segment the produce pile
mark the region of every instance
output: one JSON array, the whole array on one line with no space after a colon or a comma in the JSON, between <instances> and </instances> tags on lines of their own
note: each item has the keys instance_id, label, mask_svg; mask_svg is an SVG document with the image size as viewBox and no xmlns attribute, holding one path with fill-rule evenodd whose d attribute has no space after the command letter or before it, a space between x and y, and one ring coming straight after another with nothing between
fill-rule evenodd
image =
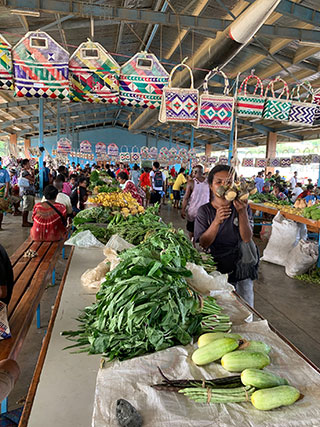
<instances>
[{"instance_id":1,"label":"produce pile","mask_svg":"<svg viewBox=\"0 0 320 427\"><path fill-rule=\"evenodd\" d=\"M277 199L277 197L270 193L265 193L267 194L257 192L254 194L249 196L249 200L250 200L254 203L262 203L269 206L276 205L272 207L274 207L278 208L278 206L289 206L290 202L285 200L281 200Z\"/></svg>"},{"instance_id":2,"label":"produce pile","mask_svg":"<svg viewBox=\"0 0 320 427\"><path fill-rule=\"evenodd\" d=\"M165 380L160 384L153 385L154 388L161 390L175 391L183 394L190 399L200 403L233 403L250 401L255 408L261 410L268 410L292 404L302 397L297 389L289 385L287 380L262 369L271 363L269 355L271 347L260 341L247 341L237 334L225 333L210 333L199 336L198 345L192 356L192 360L196 365L201 366L220 360L221 365L229 372L241 373L241 375L209 380L170 380L161 373Z\"/></svg>"},{"instance_id":3,"label":"produce pile","mask_svg":"<svg viewBox=\"0 0 320 427\"><path fill-rule=\"evenodd\" d=\"M319 219L320 221L320 204L315 204L305 208L303 210L303 216L306 218L318 221Z\"/></svg>"},{"instance_id":4,"label":"produce pile","mask_svg":"<svg viewBox=\"0 0 320 427\"><path fill-rule=\"evenodd\" d=\"M93 194L97 194L102 192L106 192L106 193L110 192L119 191L119 186L116 180L109 176L105 171L101 171L99 172L96 170L91 173L90 178L90 182L89 189L95 193Z\"/></svg>"},{"instance_id":5,"label":"produce pile","mask_svg":"<svg viewBox=\"0 0 320 427\"><path fill-rule=\"evenodd\" d=\"M189 287L185 279L193 274L185 267L188 261L205 263L209 268L210 262L199 257L195 258L195 250L187 239L182 237L183 233L169 227L150 234L139 246L122 252L120 256L121 261L117 267L106 275L106 279L97 295L96 304L86 308L79 318L80 326L78 331L68 331L63 334L77 343L69 348L81 346L81 351L86 351L91 354L102 353L111 360L116 358L123 360L160 350L179 344L185 345L191 342L194 335L198 335L204 330L214 330L229 331L231 324L229 316L223 315L222 310L212 297L203 298Z\"/></svg>"},{"instance_id":6,"label":"produce pile","mask_svg":"<svg viewBox=\"0 0 320 427\"><path fill-rule=\"evenodd\" d=\"M110 193L102 192L95 196L88 198L88 202L91 203L106 207L109 207L113 209L121 209L122 214L126 217L130 215L135 215L139 213L144 213L144 207L140 205L134 197L128 192L118 191L113 192L108 192Z\"/></svg>"},{"instance_id":7,"label":"produce pile","mask_svg":"<svg viewBox=\"0 0 320 427\"><path fill-rule=\"evenodd\" d=\"M296 276L294 277L297 279L306 282L311 283L320 284L320 268L316 267L311 270L308 273Z\"/></svg>"},{"instance_id":8,"label":"produce pile","mask_svg":"<svg viewBox=\"0 0 320 427\"><path fill-rule=\"evenodd\" d=\"M234 182L229 185L222 185L218 188L216 193L218 197L224 197L226 200L231 201L237 199L241 201L247 201L249 197L254 195L257 191L254 181L247 182L244 178L243 180Z\"/></svg>"}]
</instances>

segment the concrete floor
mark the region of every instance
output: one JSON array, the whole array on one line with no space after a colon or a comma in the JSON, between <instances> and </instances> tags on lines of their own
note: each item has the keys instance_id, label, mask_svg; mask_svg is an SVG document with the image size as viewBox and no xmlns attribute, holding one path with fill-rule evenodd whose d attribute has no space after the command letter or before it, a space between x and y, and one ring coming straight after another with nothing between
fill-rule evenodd
<instances>
[{"instance_id":1,"label":"concrete floor","mask_svg":"<svg viewBox=\"0 0 320 427\"><path fill-rule=\"evenodd\" d=\"M284 268L269 263L261 262L259 279L255 283L255 309L318 366L320 367L320 336L318 332L320 325L319 309L320 293L320 286L306 283L289 278L284 274ZM56 268L56 285L48 287L43 297L41 305L41 329L37 329L34 320L18 359L21 370L21 376L9 398L9 410L21 406L27 393L37 359L46 330L60 281L67 261L60 258ZM11 255L28 236L29 230L21 227L21 217L6 215L3 222L3 229L0 233L0 242ZM185 228L185 221L180 218L180 211L174 209L169 205L161 208L161 215L166 223L171 222L177 228ZM263 249L263 245L258 241L259 248ZM69 247L66 252L67 257L69 252Z\"/></svg>"}]
</instances>

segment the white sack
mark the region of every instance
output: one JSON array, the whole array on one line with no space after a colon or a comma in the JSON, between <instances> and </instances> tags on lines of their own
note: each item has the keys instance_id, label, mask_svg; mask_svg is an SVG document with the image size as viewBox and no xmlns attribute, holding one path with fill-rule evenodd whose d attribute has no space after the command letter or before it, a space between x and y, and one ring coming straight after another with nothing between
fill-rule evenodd
<instances>
[{"instance_id":1,"label":"white sack","mask_svg":"<svg viewBox=\"0 0 320 427\"><path fill-rule=\"evenodd\" d=\"M190 277L186 278L188 284L195 290L200 293L204 295L209 295L211 291L218 290L230 291L235 290L233 286L227 282L228 278L228 274L222 274L217 271L215 271L209 275L202 266L197 265L193 263L187 263L186 268L191 271L193 275Z\"/></svg>"},{"instance_id":2,"label":"white sack","mask_svg":"<svg viewBox=\"0 0 320 427\"><path fill-rule=\"evenodd\" d=\"M284 217L278 212L274 218L272 224L272 229L271 236L267 245L264 251L263 256L261 260L280 265L285 267L287 259L289 253L297 243L301 232L300 228L296 222L289 220Z\"/></svg>"},{"instance_id":3,"label":"white sack","mask_svg":"<svg viewBox=\"0 0 320 427\"><path fill-rule=\"evenodd\" d=\"M94 247L104 247L104 245L92 234L90 230L85 230L73 236L65 242L65 246L66 245L81 247L85 248Z\"/></svg>"},{"instance_id":4,"label":"white sack","mask_svg":"<svg viewBox=\"0 0 320 427\"><path fill-rule=\"evenodd\" d=\"M111 271L119 264L120 260L118 257L116 252L112 249L108 248L104 248L103 252L106 257L105 260L98 264L95 268L86 270L81 277L81 284L90 288L99 290L101 285L105 279L107 272Z\"/></svg>"},{"instance_id":5,"label":"white sack","mask_svg":"<svg viewBox=\"0 0 320 427\"><path fill-rule=\"evenodd\" d=\"M109 271L111 271L119 264L120 260L120 259L117 254L117 252L113 249L106 247L103 249L103 253L106 257L105 261L109 263L110 267Z\"/></svg>"},{"instance_id":6,"label":"white sack","mask_svg":"<svg viewBox=\"0 0 320 427\"><path fill-rule=\"evenodd\" d=\"M128 242L117 234L113 234L106 245L106 248L110 248L116 250L114 251L120 252L123 250L132 248L134 245Z\"/></svg>"},{"instance_id":7,"label":"white sack","mask_svg":"<svg viewBox=\"0 0 320 427\"><path fill-rule=\"evenodd\" d=\"M318 256L318 246L316 242L300 240L297 246L296 246L290 251L285 267L285 273L290 277L294 277L305 273L317 262Z\"/></svg>"}]
</instances>

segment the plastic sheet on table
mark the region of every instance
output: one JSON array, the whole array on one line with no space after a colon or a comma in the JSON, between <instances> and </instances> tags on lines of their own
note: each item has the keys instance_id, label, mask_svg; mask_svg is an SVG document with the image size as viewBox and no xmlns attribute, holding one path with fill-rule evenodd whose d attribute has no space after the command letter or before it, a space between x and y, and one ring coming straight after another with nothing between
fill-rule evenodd
<instances>
[{"instance_id":1,"label":"plastic sheet on table","mask_svg":"<svg viewBox=\"0 0 320 427\"><path fill-rule=\"evenodd\" d=\"M238 404L200 404L189 400L181 394L164 391L158 391L150 387L150 384L160 383L162 379L157 369L158 365L169 378L189 378L206 379L231 375L218 363L213 363L203 367L198 367L192 363L191 357L194 347L190 345L185 347L176 347L152 354L122 362L107 363L98 373L92 427L116 427L118 424L115 416L117 399L122 398L128 400L142 415L145 427L208 427L214 425L218 427L304 427L319 426L320 412L320 375L303 359L299 356L269 328L266 320L234 327L233 331L239 333L248 339L262 340L272 347L270 355L272 363L267 369L285 378L303 394L304 398L291 406L278 408L272 411L257 411L249 401Z\"/></svg>"}]
</instances>

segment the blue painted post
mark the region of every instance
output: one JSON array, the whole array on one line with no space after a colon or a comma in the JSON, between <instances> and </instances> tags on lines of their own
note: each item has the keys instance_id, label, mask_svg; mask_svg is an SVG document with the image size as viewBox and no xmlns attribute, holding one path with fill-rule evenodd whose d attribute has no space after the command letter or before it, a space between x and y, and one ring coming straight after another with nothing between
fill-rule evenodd
<instances>
[{"instance_id":1,"label":"blue painted post","mask_svg":"<svg viewBox=\"0 0 320 427\"><path fill-rule=\"evenodd\" d=\"M43 102L44 104L44 100L43 98L39 98L39 143L38 141L39 148L43 147L44 131L44 107ZM43 175L43 152L41 152L41 154L39 158L39 188L40 198L42 198L43 194L43 188L44 184Z\"/></svg>"},{"instance_id":2,"label":"blue painted post","mask_svg":"<svg viewBox=\"0 0 320 427\"><path fill-rule=\"evenodd\" d=\"M52 272L52 285L55 285L55 267Z\"/></svg>"},{"instance_id":3,"label":"blue painted post","mask_svg":"<svg viewBox=\"0 0 320 427\"><path fill-rule=\"evenodd\" d=\"M317 186L320 187L320 164L319 162L319 166L318 177Z\"/></svg>"},{"instance_id":4,"label":"blue painted post","mask_svg":"<svg viewBox=\"0 0 320 427\"><path fill-rule=\"evenodd\" d=\"M7 412L8 412L8 397L6 397L1 403L1 414L3 414Z\"/></svg>"},{"instance_id":5,"label":"blue painted post","mask_svg":"<svg viewBox=\"0 0 320 427\"><path fill-rule=\"evenodd\" d=\"M40 302L39 304L36 311L36 320L37 328L39 329L41 328L40 313Z\"/></svg>"},{"instance_id":6,"label":"blue painted post","mask_svg":"<svg viewBox=\"0 0 320 427\"><path fill-rule=\"evenodd\" d=\"M192 125L191 130L191 136L190 145L190 149L193 149L194 147L194 128ZM189 166L189 175L191 175L192 163L192 161L190 157Z\"/></svg>"},{"instance_id":7,"label":"blue painted post","mask_svg":"<svg viewBox=\"0 0 320 427\"><path fill-rule=\"evenodd\" d=\"M65 259L65 247L63 247L62 252L62 259Z\"/></svg>"}]
</instances>

